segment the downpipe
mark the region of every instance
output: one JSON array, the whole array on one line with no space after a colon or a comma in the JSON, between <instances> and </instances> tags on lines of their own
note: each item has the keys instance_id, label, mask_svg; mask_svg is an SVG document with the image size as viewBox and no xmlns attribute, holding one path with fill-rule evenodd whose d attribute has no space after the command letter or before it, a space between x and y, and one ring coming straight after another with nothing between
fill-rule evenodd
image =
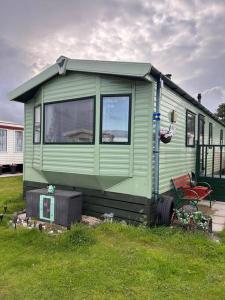
<instances>
[{"instance_id":1,"label":"downpipe","mask_svg":"<svg viewBox=\"0 0 225 300\"><path fill-rule=\"evenodd\" d=\"M155 111L153 114L153 121L154 135L154 147L153 151L154 159L153 169L154 173L153 190L153 196L154 202L156 205L159 199L159 165L160 145L160 107L161 93L161 89L162 83L161 74L157 77L156 86L156 100Z\"/></svg>"},{"instance_id":2,"label":"downpipe","mask_svg":"<svg viewBox=\"0 0 225 300\"><path fill-rule=\"evenodd\" d=\"M161 100L162 86L163 82L161 74L157 77L156 85L157 83L156 90L156 96L155 111L153 115L154 137L154 144L153 153L154 157L153 170L154 174L152 198L153 200L155 211L155 222L154 220L155 225L169 225L171 222L171 217L174 207L174 199L168 194L159 195L159 179L160 181L159 175L160 153L160 104Z\"/></svg>"}]
</instances>

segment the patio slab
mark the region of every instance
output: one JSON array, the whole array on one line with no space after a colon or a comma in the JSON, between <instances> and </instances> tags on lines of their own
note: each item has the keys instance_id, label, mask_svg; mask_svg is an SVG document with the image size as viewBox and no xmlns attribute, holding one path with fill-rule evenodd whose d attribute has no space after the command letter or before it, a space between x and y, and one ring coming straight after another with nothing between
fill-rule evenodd
<instances>
[{"instance_id":1,"label":"patio slab","mask_svg":"<svg viewBox=\"0 0 225 300\"><path fill-rule=\"evenodd\" d=\"M225 220L224 216L218 216L216 215L212 217L213 219L213 223L218 224L224 225L225 224Z\"/></svg>"},{"instance_id":2,"label":"patio slab","mask_svg":"<svg viewBox=\"0 0 225 300\"><path fill-rule=\"evenodd\" d=\"M212 202L212 208L210 208L210 206L209 201L201 201L200 205L199 206L199 210L202 210L204 214L205 213L212 216L212 228L213 232L217 233L221 231L225 228L225 202L222 202L218 201Z\"/></svg>"},{"instance_id":3,"label":"patio slab","mask_svg":"<svg viewBox=\"0 0 225 300\"><path fill-rule=\"evenodd\" d=\"M215 233L221 232L224 228L224 225L218 224L213 223L212 227L212 231Z\"/></svg>"}]
</instances>

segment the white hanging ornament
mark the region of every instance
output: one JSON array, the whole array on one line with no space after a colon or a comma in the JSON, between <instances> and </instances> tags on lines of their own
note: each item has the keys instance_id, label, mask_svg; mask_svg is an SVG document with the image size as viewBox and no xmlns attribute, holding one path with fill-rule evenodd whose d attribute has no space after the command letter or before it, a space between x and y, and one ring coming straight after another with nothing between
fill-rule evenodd
<instances>
[{"instance_id":1,"label":"white hanging ornament","mask_svg":"<svg viewBox=\"0 0 225 300\"><path fill-rule=\"evenodd\" d=\"M160 132L160 140L164 143L166 144L171 142L172 137L174 136L176 132L176 128L175 128L174 124L171 123L169 128L168 130L164 129L163 128Z\"/></svg>"}]
</instances>

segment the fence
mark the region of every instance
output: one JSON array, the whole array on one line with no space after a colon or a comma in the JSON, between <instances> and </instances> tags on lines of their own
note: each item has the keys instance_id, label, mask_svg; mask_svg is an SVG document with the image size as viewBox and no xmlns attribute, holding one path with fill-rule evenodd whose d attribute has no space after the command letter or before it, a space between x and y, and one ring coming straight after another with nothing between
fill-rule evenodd
<instances>
[{"instance_id":1,"label":"fence","mask_svg":"<svg viewBox=\"0 0 225 300\"><path fill-rule=\"evenodd\" d=\"M196 174L199 181L204 181L209 183L212 187L214 191L213 195L214 199L219 200L225 201L225 145L198 145L196 163Z\"/></svg>"}]
</instances>

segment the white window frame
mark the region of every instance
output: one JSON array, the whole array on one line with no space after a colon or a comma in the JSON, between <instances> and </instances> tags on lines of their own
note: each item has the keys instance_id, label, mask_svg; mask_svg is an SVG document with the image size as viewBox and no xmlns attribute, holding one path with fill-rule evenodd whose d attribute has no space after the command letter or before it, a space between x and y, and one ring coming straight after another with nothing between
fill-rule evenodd
<instances>
[{"instance_id":1,"label":"white window frame","mask_svg":"<svg viewBox=\"0 0 225 300\"><path fill-rule=\"evenodd\" d=\"M24 137L23 130L14 130L14 152L17 153L22 153L23 151L23 145ZM17 150L17 146L16 137L16 135L17 137L16 132L22 132L22 150L20 151Z\"/></svg>"},{"instance_id":2,"label":"white window frame","mask_svg":"<svg viewBox=\"0 0 225 300\"><path fill-rule=\"evenodd\" d=\"M1 150L1 147L0 149L0 153L7 153L8 151L8 130L4 128L0 128L0 132L1 130L6 132L6 150Z\"/></svg>"}]
</instances>

